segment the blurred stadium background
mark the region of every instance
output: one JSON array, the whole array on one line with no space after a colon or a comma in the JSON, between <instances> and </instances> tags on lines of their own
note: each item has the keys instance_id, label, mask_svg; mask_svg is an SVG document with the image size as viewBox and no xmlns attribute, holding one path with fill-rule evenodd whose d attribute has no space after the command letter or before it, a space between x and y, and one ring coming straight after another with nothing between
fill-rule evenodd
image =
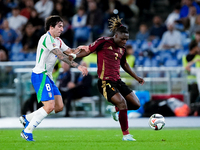
<instances>
[{"instance_id":1,"label":"blurred stadium background","mask_svg":"<svg viewBox=\"0 0 200 150\"><path fill-rule=\"evenodd\" d=\"M29 0L25 1L21 0L1 0L0 3L0 118L5 123L3 119L14 117L19 117L23 112L24 107L29 107L27 113L38 108L36 100L29 105L25 105L30 98L35 93L30 80L31 70L35 64L36 50L37 42L40 36L45 33L44 28L44 18L50 15L60 15L64 20L64 31L61 37L65 43L71 47L75 47L81 44L90 44L99 37L104 36L112 36L109 31L107 21L110 18L117 15L123 18L123 24L129 28L130 38L127 42L127 46L130 46L132 50L131 56L134 56L130 63L136 73L145 79L146 82L142 87L121 70L121 77L135 92L141 101L142 106L138 111L129 111L129 118L136 118L141 117L137 121L141 120L141 125L147 121L145 117L149 117L153 113L160 113L166 116L178 116L176 117L196 116L187 119L199 120L200 110L200 103L198 87L199 72L197 68L193 68L195 78L188 79L188 73L183 65L183 59L189 52L189 45L192 40L196 40L200 44L198 37L200 24L198 20L200 13L200 0L98 0L94 1L90 0ZM98 93L96 85L97 78L96 69L96 64L93 58L88 58L82 60L87 62L89 71L93 78L91 90L93 96L79 99L73 100L70 112L73 121L74 117L102 117L107 119L109 115L105 110L106 105L109 103ZM163 36L169 29L168 25L173 25L173 31L176 30L180 36L177 36L179 40L175 43L168 38L164 40ZM77 16L80 10L84 10L86 18L84 23L80 25L81 17ZM62 68L59 61L55 69L55 82ZM59 119L65 115L65 109L60 113L48 118ZM17 118L12 118L14 119L1 127L4 128L10 124L15 124ZM187 124L187 127L199 127L200 123L195 121L195 125ZM186 118L178 120L180 126L183 125ZM77 70L71 67L71 71L76 74ZM191 83L195 88L191 90ZM80 62L81 58L74 61ZM171 121L177 121L172 118ZM135 127L133 124L129 126Z\"/></svg>"}]
</instances>

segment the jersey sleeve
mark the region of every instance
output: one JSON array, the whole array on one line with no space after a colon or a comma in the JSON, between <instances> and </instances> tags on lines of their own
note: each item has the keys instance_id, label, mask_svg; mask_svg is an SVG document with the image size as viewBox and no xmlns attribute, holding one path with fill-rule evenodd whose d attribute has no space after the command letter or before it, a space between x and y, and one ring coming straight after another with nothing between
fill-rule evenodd
<instances>
[{"instance_id":1,"label":"jersey sleeve","mask_svg":"<svg viewBox=\"0 0 200 150\"><path fill-rule=\"evenodd\" d=\"M54 39L54 38L50 36L47 36L45 41L43 41L47 43L46 44L47 49L51 51L52 50L57 48L58 50L59 48L58 44L57 46Z\"/></svg>"},{"instance_id":2,"label":"jersey sleeve","mask_svg":"<svg viewBox=\"0 0 200 150\"><path fill-rule=\"evenodd\" d=\"M98 39L91 44L89 46L90 53L91 53L97 50L99 46L105 42L105 39L102 37Z\"/></svg>"},{"instance_id":3,"label":"jersey sleeve","mask_svg":"<svg viewBox=\"0 0 200 150\"><path fill-rule=\"evenodd\" d=\"M59 37L60 44L60 48L62 52L67 50L69 48Z\"/></svg>"}]
</instances>

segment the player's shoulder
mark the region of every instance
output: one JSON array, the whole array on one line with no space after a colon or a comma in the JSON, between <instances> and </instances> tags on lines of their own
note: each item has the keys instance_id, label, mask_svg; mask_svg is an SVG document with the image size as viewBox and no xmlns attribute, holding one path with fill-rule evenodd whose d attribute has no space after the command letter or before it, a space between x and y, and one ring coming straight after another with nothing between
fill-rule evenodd
<instances>
[{"instance_id":1,"label":"player's shoulder","mask_svg":"<svg viewBox=\"0 0 200 150\"><path fill-rule=\"evenodd\" d=\"M58 42L63 43L63 41L60 37L56 37L55 40L60 41Z\"/></svg>"},{"instance_id":2,"label":"player's shoulder","mask_svg":"<svg viewBox=\"0 0 200 150\"><path fill-rule=\"evenodd\" d=\"M112 37L107 37L103 36L97 39L98 40L103 40L108 41L112 39Z\"/></svg>"},{"instance_id":3,"label":"player's shoulder","mask_svg":"<svg viewBox=\"0 0 200 150\"><path fill-rule=\"evenodd\" d=\"M101 37L96 40L98 41L108 41L112 39L111 37Z\"/></svg>"},{"instance_id":4,"label":"player's shoulder","mask_svg":"<svg viewBox=\"0 0 200 150\"><path fill-rule=\"evenodd\" d=\"M104 42L104 44L110 41L111 41L112 38L110 37L102 37L98 38L95 42L94 41L92 45L96 45L103 44Z\"/></svg>"},{"instance_id":5,"label":"player's shoulder","mask_svg":"<svg viewBox=\"0 0 200 150\"><path fill-rule=\"evenodd\" d=\"M42 35L41 35L40 39L46 39L44 38L50 37L50 35L46 33Z\"/></svg>"}]
</instances>

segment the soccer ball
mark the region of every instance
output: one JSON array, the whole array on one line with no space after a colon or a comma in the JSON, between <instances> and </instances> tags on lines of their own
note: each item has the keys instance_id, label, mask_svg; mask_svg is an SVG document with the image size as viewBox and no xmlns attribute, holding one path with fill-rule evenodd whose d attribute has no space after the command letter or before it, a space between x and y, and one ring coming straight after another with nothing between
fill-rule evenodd
<instances>
[{"instance_id":1,"label":"soccer ball","mask_svg":"<svg viewBox=\"0 0 200 150\"><path fill-rule=\"evenodd\" d=\"M149 118L149 122L148 122L150 127L155 130L161 130L165 125L165 118L160 114L154 114Z\"/></svg>"}]
</instances>

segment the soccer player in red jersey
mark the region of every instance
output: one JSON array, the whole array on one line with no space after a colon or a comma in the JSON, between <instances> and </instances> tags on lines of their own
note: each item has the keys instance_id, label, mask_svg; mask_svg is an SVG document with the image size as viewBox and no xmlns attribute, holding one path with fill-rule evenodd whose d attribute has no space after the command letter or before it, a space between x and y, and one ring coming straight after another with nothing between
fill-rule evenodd
<instances>
[{"instance_id":1,"label":"soccer player in red jersey","mask_svg":"<svg viewBox=\"0 0 200 150\"><path fill-rule=\"evenodd\" d=\"M135 110L139 108L140 104L139 100L132 90L121 80L120 75L120 66L141 84L144 85L144 80L133 72L126 60L126 52L125 45L129 37L129 33L126 27L122 25L121 20L118 16L117 18L112 18L109 20L110 26L109 25L110 30L114 33L114 37L102 37L98 39L94 42L88 46L79 46L80 52L76 54L72 54L74 58L77 57L82 57L86 56L95 51L97 52L97 63L98 69L97 71L99 80L98 81L98 88L101 94L110 102L115 106L110 105L106 108L111 114L114 120L119 121L123 135L123 139L121 140L128 141L136 141L129 133L128 127L128 123L127 110ZM119 112L119 116L118 113L116 113Z\"/></svg>"}]
</instances>

